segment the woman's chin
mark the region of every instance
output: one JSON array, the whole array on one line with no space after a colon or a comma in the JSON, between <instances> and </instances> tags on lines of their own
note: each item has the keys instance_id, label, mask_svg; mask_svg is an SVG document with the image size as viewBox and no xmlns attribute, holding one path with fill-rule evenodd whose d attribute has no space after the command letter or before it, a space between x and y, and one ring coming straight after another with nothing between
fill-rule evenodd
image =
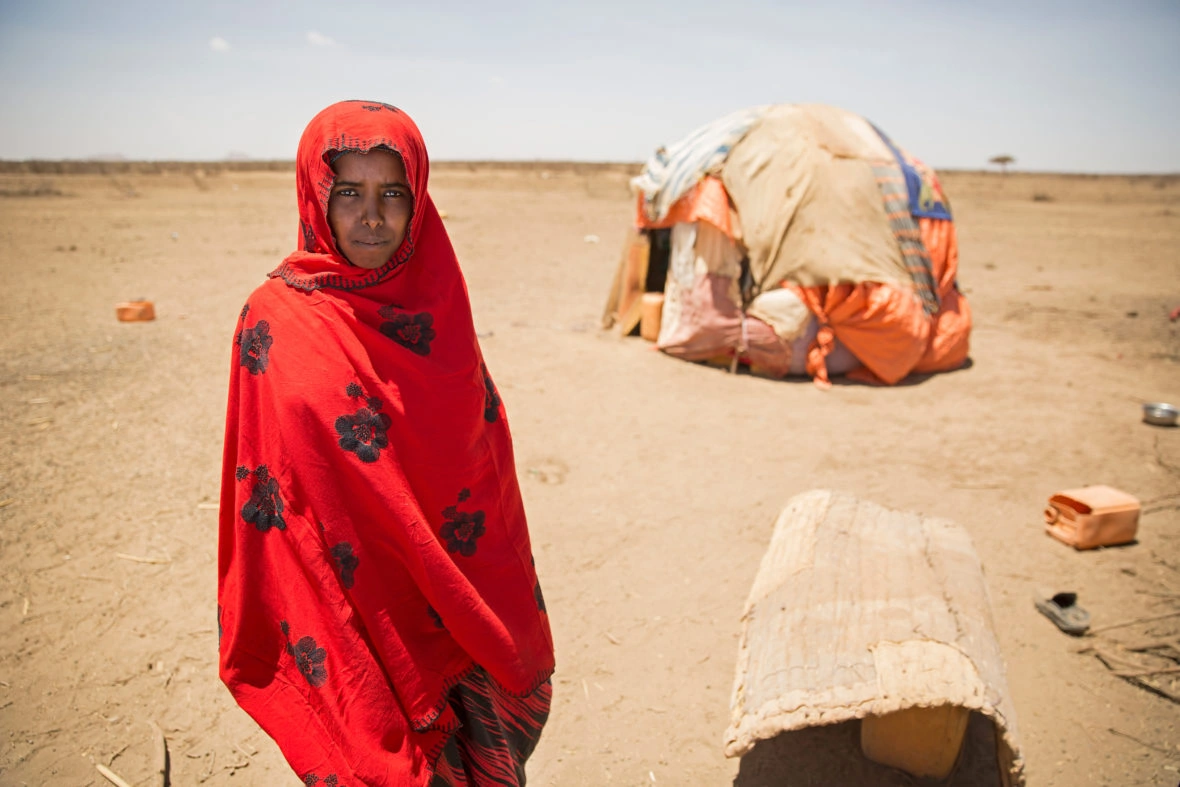
<instances>
[{"instance_id":1,"label":"woman's chin","mask_svg":"<svg viewBox=\"0 0 1180 787\"><path fill-rule=\"evenodd\" d=\"M382 267L389 260L389 256L381 254L381 255L370 254L354 254L348 257L348 261L355 266L370 270Z\"/></svg>"}]
</instances>

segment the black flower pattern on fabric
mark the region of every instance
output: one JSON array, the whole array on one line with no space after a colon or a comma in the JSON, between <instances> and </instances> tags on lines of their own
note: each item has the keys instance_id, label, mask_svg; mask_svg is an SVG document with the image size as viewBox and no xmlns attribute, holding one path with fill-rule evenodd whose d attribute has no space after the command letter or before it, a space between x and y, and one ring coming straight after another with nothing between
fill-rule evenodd
<instances>
[{"instance_id":1,"label":"black flower pattern on fabric","mask_svg":"<svg viewBox=\"0 0 1180 787\"><path fill-rule=\"evenodd\" d=\"M432 315L426 312L411 314L399 311L396 306L383 306L378 313L387 320L379 325L380 332L416 354L426 357L430 352L430 343L436 338Z\"/></svg>"},{"instance_id":2,"label":"black flower pattern on fabric","mask_svg":"<svg viewBox=\"0 0 1180 787\"><path fill-rule=\"evenodd\" d=\"M327 675L325 663L327 653L325 649L317 646L315 639L310 636L301 637L293 646L290 640L290 629L287 621L281 621L280 626L283 633L287 640L286 645L286 652L294 658L297 668L310 685L315 688L321 687L326 683Z\"/></svg>"},{"instance_id":3,"label":"black flower pattern on fabric","mask_svg":"<svg viewBox=\"0 0 1180 787\"><path fill-rule=\"evenodd\" d=\"M339 782L336 774L331 774L321 779L316 773L310 773L303 777L304 787L317 787L317 785L323 785L323 787L344 787L346 786Z\"/></svg>"},{"instance_id":4,"label":"black flower pattern on fabric","mask_svg":"<svg viewBox=\"0 0 1180 787\"><path fill-rule=\"evenodd\" d=\"M439 614L432 606L428 605L427 608L427 613L435 627L439 629L445 629L445 626Z\"/></svg>"},{"instance_id":5,"label":"black flower pattern on fabric","mask_svg":"<svg viewBox=\"0 0 1180 787\"><path fill-rule=\"evenodd\" d=\"M547 612L547 610L539 581L536 581L534 588L534 596L539 610L543 612Z\"/></svg>"},{"instance_id":6,"label":"black flower pattern on fabric","mask_svg":"<svg viewBox=\"0 0 1180 787\"><path fill-rule=\"evenodd\" d=\"M367 103L362 105L362 109L372 112L379 112L383 110L387 110L398 114L400 111L396 106L386 103L375 104Z\"/></svg>"},{"instance_id":7,"label":"black flower pattern on fabric","mask_svg":"<svg viewBox=\"0 0 1180 787\"><path fill-rule=\"evenodd\" d=\"M485 389L485 400L484 417L486 422L493 423L498 419L501 400L485 364L481 363L481 367Z\"/></svg>"},{"instance_id":8,"label":"black flower pattern on fabric","mask_svg":"<svg viewBox=\"0 0 1180 787\"><path fill-rule=\"evenodd\" d=\"M245 319L250 309L248 301L243 307L240 314L240 318Z\"/></svg>"},{"instance_id":9,"label":"black flower pattern on fabric","mask_svg":"<svg viewBox=\"0 0 1180 787\"><path fill-rule=\"evenodd\" d=\"M352 545L347 542L340 542L333 546L330 551L337 565L342 585L347 589L351 589L354 584L354 573L359 564L359 558L353 554Z\"/></svg>"},{"instance_id":10,"label":"black flower pattern on fabric","mask_svg":"<svg viewBox=\"0 0 1180 787\"><path fill-rule=\"evenodd\" d=\"M381 400L376 397L367 397L364 405L354 413L338 416L334 425L339 437L338 445L347 451L355 453L360 460L366 463L376 462L380 455L380 449L388 447L388 437L387 432L393 422L387 414L379 412L383 406ZM346 394L354 398L364 396L360 384L350 383L346 388Z\"/></svg>"},{"instance_id":11,"label":"black flower pattern on fabric","mask_svg":"<svg viewBox=\"0 0 1180 787\"><path fill-rule=\"evenodd\" d=\"M298 668L310 685L317 688L323 686L327 677L324 662L326 658L326 650L317 646L315 640L309 636L303 636L292 649L289 645L289 651L294 657Z\"/></svg>"},{"instance_id":12,"label":"black flower pattern on fabric","mask_svg":"<svg viewBox=\"0 0 1180 787\"><path fill-rule=\"evenodd\" d=\"M269 333L269 323L265 320L260 320L252 327L243 329L236 342L239 346L239 362L253 375L265 373L269 362L268 353L274 339Z\"/></svg>"},{"instance_id":13,"label":"black flower pattern on fabric","mask_svg":"<svg viewBox=\"0 0 1180 787\"><path fill-rule=\"evenodd\" d=\"M253 471L254 481L250 498L240 511L245 522L253 524L261 532L266 532L273 528L281 531L286 529L285 521L282 515L285 508L277 481L270 474L266 465L261 465Z\"/></svg>"},{"instance_id":14,"label":"black flower pattern on fabric","mask_svg":"<svg viewBox=\"0 0 1180 787\"><path fill-rule=\"evenodd\" d=\"M456 505L447 507L443 512L445 521L440 531L440 535L446 543L446 547L449 552L457 552L466 558L476 554L478 539L486 533L484 511L461 512ZM460 504L470 497L470 489L463 489L457 497Z\"/></svg>"},{"instance_id":15,"label":"black flower pattern on fabric","mask_svg":"<svg viewBox=\"0 0 1180 787\"><path fill-rule=\"evenodd\" d=\"M244 480L250 474L250 470L245 466L237 466L235 472L236 479L239 481Z\"/></svg>"}]
</instances>

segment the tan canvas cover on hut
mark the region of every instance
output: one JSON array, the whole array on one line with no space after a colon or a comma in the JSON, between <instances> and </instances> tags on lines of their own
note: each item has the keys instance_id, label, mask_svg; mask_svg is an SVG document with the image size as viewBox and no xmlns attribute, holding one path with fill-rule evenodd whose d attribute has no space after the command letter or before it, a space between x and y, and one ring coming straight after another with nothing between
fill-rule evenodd
<instances>
[{"instance_id":1,"label":"tan canvas cover on hut","mask_svg":"<svg viewBox=\"0 0 1180 787\"><path fill-rule=\"evenodd\" d=\"M849 153L876 153L876 158L891 159L891 153L877 137L878 150L848 129L858 122L867 132L876 134L864 119L834 108L811 105L788 105L772 107L760 122L734 147L721 171L721 179L743 223L744 242L748 251L751 273L759 291L788 280L806 287L833 283L882 282L907 282L911 279L888 220L869 158L848 158Z\"/></svg>"},{"instance_id":2,"label":"tan canvas cover on hut","mask_svg":"<svg viewBox=\"0 0 1180 787\"><path fill-rule=\"evenodd\" d=\"M952 522L894 511L831 491L812 491L796 496L784 507L746 603L725 749L727 756L742 756L760 742L786 732L886 714L910 708L955 705L983 715L994 723L998 769L1006 785L1023 784L1023 769L1014 716L980 562L965 531Z\"/></svg>"},{"instance_id":3,"label":"tan canvas cover on hut","mask_svg":"<svg viewBox=\"0 0 1180 787\"><path fill-rule=\"evenodd\" d=\"M796 111L790 122L806 127L817 145L825 149L835 157L868 160L888 160L892 153L876 131L863 117L833 106L818 104L791 105Z\"/></svg>"}]
</instances>

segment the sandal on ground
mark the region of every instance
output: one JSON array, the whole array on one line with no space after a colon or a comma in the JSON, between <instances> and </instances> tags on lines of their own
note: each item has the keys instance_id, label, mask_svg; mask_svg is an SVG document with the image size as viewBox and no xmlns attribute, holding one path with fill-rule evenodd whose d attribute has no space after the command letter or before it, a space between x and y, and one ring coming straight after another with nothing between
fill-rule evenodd
<instances>
[{"instance_id":1,"label":"sandal on ground","mask_svg":"<svg viewBox=\"0 0 1180 787\"><path fill-rule=\"evenodd\" d=\"M1090 625L1090 615L1085 609L1077 605L1077 594L1072 592L1062 592L1052 595L1044 594L1038 595L1035 599L1035 605L1038 610L1052 621L1060 629L1066 633L1075 636L1080 636L1088 630Z\"/></svg>"}]
</instances>

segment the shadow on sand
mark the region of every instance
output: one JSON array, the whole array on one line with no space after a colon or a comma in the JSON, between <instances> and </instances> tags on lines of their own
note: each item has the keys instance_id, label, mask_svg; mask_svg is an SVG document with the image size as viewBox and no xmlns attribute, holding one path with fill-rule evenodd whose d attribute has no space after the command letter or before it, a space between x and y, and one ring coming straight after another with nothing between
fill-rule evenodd
<instances>
[{"instance_id":1,"label":"shadow on sand","mask_svg":"<svg viewBox=\"0 0 1180 787\"><path fill-rule=\"evenodd\" d=\"M955 369L940 372L920 373L912 373L891 386L900 388L920 385L935 377L949 373L955 373L971 369L974 365L973 359L967 358L962 365ZM855 387L886 387L882 384L866 383L841 374L831 376L830 381L834 387L850 386ZM773 381L799 385L812 383L812 378L806 375L790 375ZM728 369L722 366L702 361L693 361L698 365L715 370L722 373L728 373ZM747 365L740 364L735 371L736 375L756 376Z\"/></svg>"},{"instance_id":2,"label":"shadow on sand","mask_svg":"<svg viewBox=\"0 0 1180 787\"><path fill-rule=\"evenodd\" d=\"M939 785L943 787L972 787L1000 785L1001 780L996 758L996 742L994 724L981 714L972 713L960 757L950 777L945 781L922 779L870 761L862 755L859 744L860 722L854 721L784 733L773 739L760 742L742 758L738 774L733 783L734 787L816 787L834 785L858 785L864 787L911 787L915 785Z\"/></svg>"}]
</instances>

